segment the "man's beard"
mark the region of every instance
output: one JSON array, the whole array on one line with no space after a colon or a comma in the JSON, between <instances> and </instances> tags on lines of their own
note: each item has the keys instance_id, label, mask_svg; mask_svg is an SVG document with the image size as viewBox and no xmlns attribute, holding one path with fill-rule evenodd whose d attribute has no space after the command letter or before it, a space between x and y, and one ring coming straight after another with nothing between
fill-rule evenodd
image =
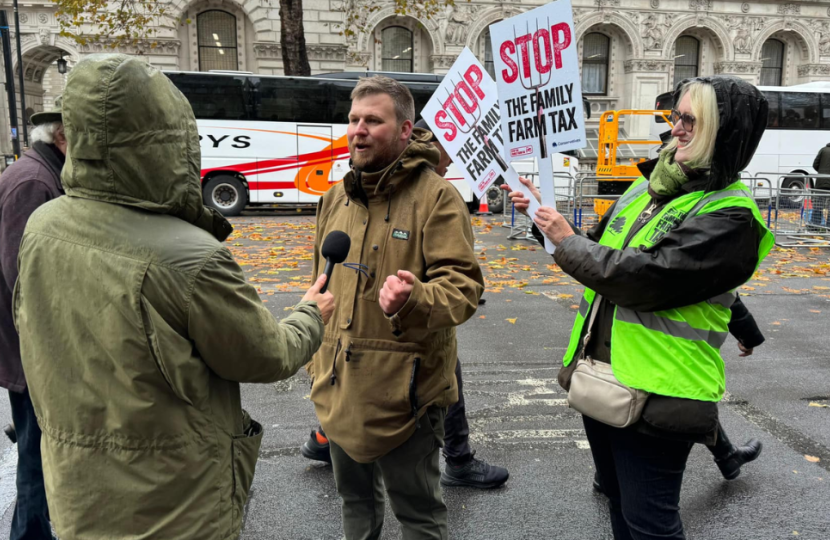
<instances>
[{"instance_id":1,"label":"man's beard","mask_svg":"<svg viewBox=\"0 0 830 540\"><path fill-rule=\"evenodd\" d=\"M353 165L362 171L368 173L372 173L380 171L388 167L399 156L401 151L398 148L394 139L382 147L374 146L370 152L357 154L354 149L354 143L350 144L350 153Z\"/></svg>"}]
</instances>

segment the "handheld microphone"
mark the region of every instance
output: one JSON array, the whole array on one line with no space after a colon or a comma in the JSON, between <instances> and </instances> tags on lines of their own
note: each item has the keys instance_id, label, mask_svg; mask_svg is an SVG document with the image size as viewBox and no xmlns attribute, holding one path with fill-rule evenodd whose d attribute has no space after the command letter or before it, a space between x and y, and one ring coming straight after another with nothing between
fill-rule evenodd
<instances>
[{"instance_id":1,"label":"handheld microphone","mask_svg":"<svg viewBox=\"0 0 830 540\"><path fill-rule=\"evenodd\" d=\"M329 233L325 239L322 247L321 254L326 260L326 265L324 271L327 279L320 292L325 293L328 287L335 264L342 263L347 257L350 250L350 237L344 232L335 230Z\"/></svg>"}]
</instances>

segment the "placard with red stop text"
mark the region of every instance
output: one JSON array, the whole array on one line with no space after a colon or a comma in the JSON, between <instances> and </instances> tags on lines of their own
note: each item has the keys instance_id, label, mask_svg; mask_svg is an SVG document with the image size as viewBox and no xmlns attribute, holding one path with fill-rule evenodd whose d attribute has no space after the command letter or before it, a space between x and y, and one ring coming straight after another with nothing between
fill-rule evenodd
<instances>
[{"instance_id":1,"label":"placard with red stop text","mask_svg":"<svg viewBox=\"0 0 830 540\"><path fill-rule=\"evenodd\" d=\"M586 147L586 141L576 37L570 0L557 0L525 13L491 25L490 30L504 139L505 159L510 160L529 157L546 157L556 153Z\"/></svg>"},{"instance_id":2,"label":"placard with red stop text","mask_svg":"<svg viewBox=\"0 0 830 540\"><path fill-rule=\"evenodd\" d=\"M469 48L465 48L443 79L442 83L421 112L422 116L479 198L481 198L493 183L501 180L509 186L519 188L518 175L503 157L503 140L496 84Z\"/></svg>"}]
</instances>

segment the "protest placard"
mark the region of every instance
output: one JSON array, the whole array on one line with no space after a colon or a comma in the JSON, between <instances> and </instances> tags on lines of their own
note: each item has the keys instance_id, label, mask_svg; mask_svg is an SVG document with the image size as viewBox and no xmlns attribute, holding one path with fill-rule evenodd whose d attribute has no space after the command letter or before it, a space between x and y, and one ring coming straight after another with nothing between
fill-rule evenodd
<instances>
[{"instance_id":1,"label":"protest placard","mask_svg":"<svg viewBox=\"0 0 830 540\"><path fill-rule=\"evenodd\" d=\"M422 116L479 198L484 197L488 188L500 179L516 190L522 187L515 171L503 158L503 140L496 84L469 48L465 48L443 79L442 83L422 111ZM531 204L538 209L535 199Z\"/></svg>"},{"instance_id":2,"label":"protest placard","mask_svg":"<svg viewBox=\"0 0 830 540\"><path fill-rule=\"evenodd\" d=\"M570 0L557 0L528 12L494 24L490 28L506 152L508 159L530 156L545 157L551 154L584 147L586 142L578 59Z\"/></svg>"},{"instance_id":3,"label":"protest placard","mask_svg":"<svg viewBox=\"0 0 830 540\"><path fill-rule=\"evenodd\" d=\"M579 68L571 2L567 0L557 0L530 11L492 25L490 29L504 139L505 158L510 160L528 157L538 158L542 204L555 207L555 195L552 166L550 160L551 154L585 147L586 141ZM552 245L546 242L546 249L551 252Z\"/></svg>"}]
</instances>

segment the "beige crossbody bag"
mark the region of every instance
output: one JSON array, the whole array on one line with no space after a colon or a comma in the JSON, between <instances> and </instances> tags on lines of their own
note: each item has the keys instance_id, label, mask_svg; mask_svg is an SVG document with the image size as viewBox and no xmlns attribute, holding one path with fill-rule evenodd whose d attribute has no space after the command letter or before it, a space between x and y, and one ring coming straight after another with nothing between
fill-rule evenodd
<instances>
[{"instance_id":1,"label":"beige crossbody bag","mask_svg":"<svg viewBox=\"0 0 830 540\"><path fill-rule=\"evenodd\" d=\"M583 340L583 346L575 369L572 374L567 399L570 407L589 417L613 427L624 428L634 423L640 418L649 393L644 391L631 388L623 384L615 377L610 363L600 362L586 356L586 352L602 297L597 294L592 307L588 330Z\"/></svg>"}]
</instances>

